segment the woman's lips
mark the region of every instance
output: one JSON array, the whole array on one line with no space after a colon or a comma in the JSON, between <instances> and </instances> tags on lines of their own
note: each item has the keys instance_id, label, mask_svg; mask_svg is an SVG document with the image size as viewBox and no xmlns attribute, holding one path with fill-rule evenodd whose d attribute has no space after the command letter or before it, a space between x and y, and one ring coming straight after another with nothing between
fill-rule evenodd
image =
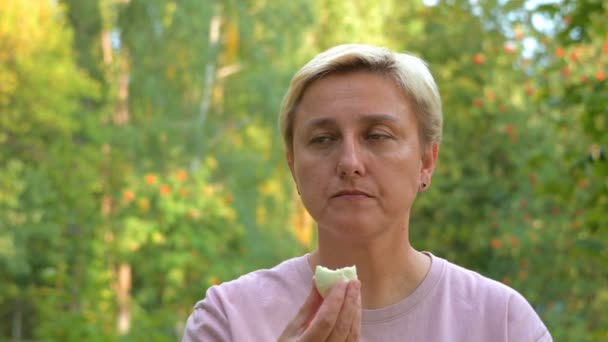
<instances>
[{"instance_id":1,"label":"woman's lips","mask_svg":"<svg viewBox=\"0 0 608 342\"><path fill-rule=\"evenodd\" d=\"M332 196L332 198L336 198L340 197L343 198L361 198L366 197L364 198L372 197L372 196L365 192L360 190L341 190L336 193Z\"/></svg>"}]
</instances>

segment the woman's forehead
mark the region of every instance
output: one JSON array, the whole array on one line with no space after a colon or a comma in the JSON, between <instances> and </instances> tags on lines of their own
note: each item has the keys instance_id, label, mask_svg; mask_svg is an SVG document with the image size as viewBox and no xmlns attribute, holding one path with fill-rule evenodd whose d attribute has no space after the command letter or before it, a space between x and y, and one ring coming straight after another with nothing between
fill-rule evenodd
<instances>
[{"instance_id":1,"label":"woman's forehead","mask_svg":"<svg viewBox=\"0 0 608 342\"><path fill-rule=\"evenodd\" d=\"M369 72L354 72L345 74L330 75L309 85L295 111L295 120L308 126L325 126L334 124L340 120L346 120L364 123L393 122L400 120L403 115L407 116L410 109L410 102L401 89L391 80L382 75Z\"/></svg>"}]
</instances>

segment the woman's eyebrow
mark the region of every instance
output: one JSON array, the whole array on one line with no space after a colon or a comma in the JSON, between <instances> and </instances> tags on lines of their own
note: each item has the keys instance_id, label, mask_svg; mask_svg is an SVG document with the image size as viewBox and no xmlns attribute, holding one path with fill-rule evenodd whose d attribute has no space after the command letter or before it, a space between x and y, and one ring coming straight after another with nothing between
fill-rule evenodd
<instances>
[{"instance_id":1,"label":"woman's eyebrow","mask_svg":"<svg viewBox=\"0 0 608 342\"><path fill-rule=\"evenodd\" d=\"M364 114L357 120L366 124L372 124L383 123L396 122L398 119L394 115L382 113L373 113L369 114ZM321 127L334 127L338 124L335 119L331 117L323 117L312 119L306 123L307 128L311 129Z\"/></svg>"},{"instance_id":2,"label":"woman's eyebrow","mask_svg":"<svg viewBox=\"0 0 608 342\"><path fill-rule=\"evenodd\" d=\"M365 114L361 116L360 121L361 121L367 124L389 123L398 121L397 117L395 115L380 113L373 113L371 114Z\"/></svg>"},{"instance_id":3,"label":"woman's eyebrow","mask_svg":"<svg viewBox=\"0 0 608 342\"><path fill-rule=\"evenodd\" d=\"M335 127L336 125L336 121L334 118L328 117L322 117L320 118L316 118L311 120L306 123L307 128L311 129L315 128L324 127Z\"/></svg>"}]
</instances>

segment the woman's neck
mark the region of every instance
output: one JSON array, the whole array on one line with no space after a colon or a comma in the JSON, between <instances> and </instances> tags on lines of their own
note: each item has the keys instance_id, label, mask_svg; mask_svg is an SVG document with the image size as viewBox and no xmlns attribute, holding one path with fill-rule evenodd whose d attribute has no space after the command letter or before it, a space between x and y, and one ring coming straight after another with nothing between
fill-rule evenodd
<instances>
[{"instance_id":1,"label":"woman's neck","mask_svg":"<svg viewBox=\"0 0 608 342\"><path fill-rule=\"evenodd\" d=\"M377 238L371 241L359 242L347 242L335 240L320 233L319 240L319 249L310 254L308 261L313 271L317 265L322 265L333 269L347 266L356 265L358 277L361 282L362 305L364 309L373 309L385 307L396 303L411 295L425 277L430 267L431 260L429 256L415 250L410 244L407 236Z\"/></svg>"}]
</instances>

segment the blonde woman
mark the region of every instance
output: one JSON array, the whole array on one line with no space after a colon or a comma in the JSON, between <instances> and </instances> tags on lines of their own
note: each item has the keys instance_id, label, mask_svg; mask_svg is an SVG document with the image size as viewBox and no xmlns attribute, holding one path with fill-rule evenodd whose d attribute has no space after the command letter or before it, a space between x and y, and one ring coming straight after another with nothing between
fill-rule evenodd
<instances>
[{"instance_id":1,"label":"blonde woman","mask_svg":"<svg viewBox=\"0 0 608 342\"><path fill-rule=\"evenodd\" d=\"M337 46L316 56L294 76L283 102L279 117L289 168L304 205L317 223L319 247L310 253L284 262L271 269L256 271L209 289L204 300L197 303L187 323L184 341L511 341L552 341L549 332L528 302L515 290L472 271L460 267L430 253L417 251L409 241L410 212L416 196L430 187L442 136L442 113L440 96L433 77L423 61L411 55L396 53L383 48L353 44ZM314 285L313 273L317 265L335 268L356 265L359 280L337 283L323 299Z\"/></svg>"}]
</instances>

